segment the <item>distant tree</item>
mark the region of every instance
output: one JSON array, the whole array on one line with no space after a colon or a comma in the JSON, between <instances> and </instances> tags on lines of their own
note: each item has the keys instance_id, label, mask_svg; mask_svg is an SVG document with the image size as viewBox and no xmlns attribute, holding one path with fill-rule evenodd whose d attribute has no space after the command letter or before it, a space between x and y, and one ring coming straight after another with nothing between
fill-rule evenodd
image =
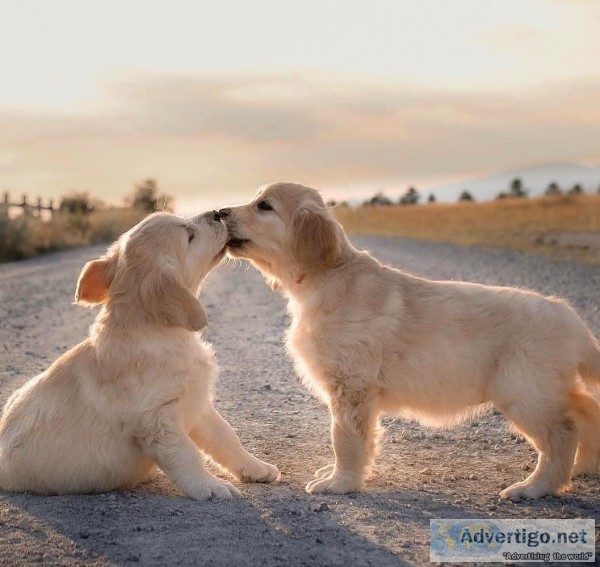
<instances>
[{"instance_id":1,"label":"distant tree","mask_svg":"<svg viewBox=\"0 0 600 567\"><path fill-rule=\"evenodd\" d=\"M528 194L527 190L523 186L521 178L516 178L511 181L509 188L507 196L513 198L525 198Z\"/></svg>"},{"instance_id":2,"label":"distant tree","mask_svg":"<svg viewBox=\"0 0 600 567\"><path fill-rule=\"evenodd\" d=\"M93 201L87 192L73 192L66 195L61 199L59 206L59 211L65 213L83 215L87 215L93 212L98 207L102 204L98 201Z\"/></svg>"},{"instance_id":3,"label":"distant tree","mask_svg":"<svg viewBox=\"0 0 600 567\"><path fill-rule=\"evenodd\" d=\"M584 193L583 186L582 188L581 184L575 184L568 192L569 194L576 195L580 195Z\"/></svg>"},{"instance_id":4,"label":"distant tree","mask_svg":"<svg viewBox=\"0 0 600 567\"><path fill-rule=\"evenodd\" d=\"M405 193L401 196L399 200L399 204L404 205L417 205L420 199L420 195L418 191L413 187L409 187Z\"/></svg>"},{"instance_id":5,"label":"distant tree","mask_svg":"<svg viewBox=\"0 0 600 567\"><path fill-rule=\"evenodd\" d=\"M545 191L545 195L549 196L556 195L560 195L562 192L559 186L556 182L554 182L554 181L550 183Z\"/></svg>"},{"instance_id":6,"label":"distant tree","mask_svg":"<svg viewBox=\"0 0 600 567\"><path fill-rule=\"evenodd\" d=\"M436 202L436 198L434 194L432 193L430 193L427 202L430 203L434 203Z\"/></svg>"},{"instance_id":7,"label":"distant tree","mask_svg":"<svg viewBox=\"0 0 600 567\"><path fill-rule=\"evenodd\" d=\"M371 198L367 200L363 203L363 206L388 206L394 203L382 192L378 192Z\"/></svg>"},{"instance_id":8,"label":"distant tree","mask_svg":"<svg viewBox=\"0 0 600 567\"><path fill-rule=\"evenodd\" d=\"M156 180L152 179L148 179L135 186L133 195L128 200L130 204L133 208L139 209L149 213L157 211L172 211L173 201L173 197L160 192Z\"/></svg>"},{"instance_id":9,"label":"distant tree","mask_svg":"<svg viewBox=\"0 0 600 567\"><path fill-rule=\"evenodd\" d=\"M458 200L462 202L465 201L473 201L475 200L471 193L467 190L463 190L460 195Z\"/></svg>"}]
</instances>

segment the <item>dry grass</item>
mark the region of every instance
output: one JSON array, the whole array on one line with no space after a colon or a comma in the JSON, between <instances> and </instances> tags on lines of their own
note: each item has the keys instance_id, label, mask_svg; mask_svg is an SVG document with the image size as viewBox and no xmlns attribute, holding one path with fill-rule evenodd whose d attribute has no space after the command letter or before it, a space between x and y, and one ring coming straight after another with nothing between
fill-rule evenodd
<instances>
[{"instance_id":1,"label":"dry grass","mask_svg":"<svg viewBox=\"0 0 600 567\"><path fill-rule=\"evenodd\" d=\"M562 195L529 199L507 199L498 201L477 203L433 204L414 206L367 207L355 208L338 208L335 212L337 218L350 233L398 236L433 241L450 242L471 245L498 246L517 250L547 253L558 259L574 259L590 263L600 263L600 195Z\"/></svg>"},{"instance_id":2,"label":"dry grass","mask_svg":"<svg viewBox=\"0 0 600 567\"><path fill-rule=\"evenodd\" d=\"M12 219L5 215L0 215L0 262L23 259L63 249L113 241L143 218L148 213L134 208L111 208L97 211L87 215L63 213L56 213L52 220L45 222L34 216L21 216Z\"/></svg>"}]
</instances>

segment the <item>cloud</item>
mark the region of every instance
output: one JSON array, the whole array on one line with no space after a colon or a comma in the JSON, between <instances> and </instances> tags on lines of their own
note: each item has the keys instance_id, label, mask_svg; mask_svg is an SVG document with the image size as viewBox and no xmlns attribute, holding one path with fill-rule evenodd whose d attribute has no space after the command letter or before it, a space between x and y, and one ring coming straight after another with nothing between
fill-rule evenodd
<instances>
[{"instance_id":1,"label":"cloud","mask_svg":"<svg viewBox=\"0 0 600 567\"><path fill-rule=\"evenodd\" d=\"M115 95L124 102L117 111L117 119L128 121L137 131L152 135L171 135L194 136L206 138L227 137L253 142L263 142L301 140L312 134L318 126L312 120L306 109L289 97L279 98L276 84L252 80L236 80L172 77L151 78L142 78L126 85L117 86ZM284 87L291 86L283 83Z\"/></svg>"},{"instance_id":2,"label":"cloud","mask_svg":"<svg viewBox=\"0 0 600 567\"><path fill-rule=\"evenodd\" d=\"M578 160L596 153L600 129L600 79L542 85L539 89L520 92L466 92L435 90L340 77L285 75L258 77L213 78L185 76L140 76L108 86L103 99L109 102L83 113L31 113L6 109L0 111L0 184L8 188L56 195L71 187L81 187L114 201L141 177L156 176L165 188L183 200L212 195L237 197L260 183L278 179L292 179L323 186L394 179L407 181L430 176L451 176L474 169L498 170L535 162Z\"/></svg>"}]
</instances>

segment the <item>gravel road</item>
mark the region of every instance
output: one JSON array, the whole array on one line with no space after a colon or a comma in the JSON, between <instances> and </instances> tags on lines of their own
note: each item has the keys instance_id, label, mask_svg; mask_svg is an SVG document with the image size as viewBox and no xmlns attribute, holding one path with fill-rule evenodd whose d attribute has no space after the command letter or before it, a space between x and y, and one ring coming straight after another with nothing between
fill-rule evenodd
<instances>
[{"instance_id":1,"label":"gravel road","mask_svg":"<svg viewBox=\"0 0 600 567\"><path fill-rule=\"evenodd\" d=\"M430 431L416 424L387 420L381 453L368 492L349 496L309 496L302 489L317 467L332 461L327 410L308 395L295 376L282 344L287 321L282 297L271 292L254 269L231 264L212 273L201 297L210 317L207 338L213 342L222 368L215 404L236 429L246 446L261 458L277 464L284 473L279 485L244 485L241 501L200 503L183 498L162 475L133 491L89 496L44 497L0 494L0 565L39 563L67 565L181 565L200 564L223 565L259 564L280 565L418 565L429 563L428 531L430 519L451 517L550 518L600 517L600 478L575 480L573 494L526 503L498 502L500 487L525 477L534 465L534 451L509 432L501 416L492 413L450 431ZM52 360L84 337L95 313L71 305L76 278L84 262L102 252L102 248L88 248L0 266L0 400L2 404L16 387L48 366ZM356 237L354 242L389 263L421 276L527 287L568 298L596 333L600 334L600 268L575 264L555 264L542 257L506 251L374 237Z\"/></svg>"}]
</instances>

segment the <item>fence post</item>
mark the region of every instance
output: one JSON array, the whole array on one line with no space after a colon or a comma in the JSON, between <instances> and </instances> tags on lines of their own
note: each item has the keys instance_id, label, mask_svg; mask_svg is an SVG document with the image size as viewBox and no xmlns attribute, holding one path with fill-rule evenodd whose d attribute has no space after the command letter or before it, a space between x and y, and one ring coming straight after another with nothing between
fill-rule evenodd
<instances>
[{"instance_id":1,"label":"fence post","mask_svg":"<svg viewBox=\"0 0 600 567\"><path fill-rule=\"evenodd\" d=\"M21 207L23 210L23 214L26 216L30 214L30 207L27 200L27 195L23 193Z\"/></svg>"},{"instance_id":2,"label":"fence post","mask_svg":"<svg viewBox=\"0 0 600 567\"><path fill-rule=\"evenodd\" d=\"M8 215L11 208L21 208L23 215L28 216L32 215L42 219L42 214L46 209L50 214L50 218L52 218L55 212L54 205L54 199L49 199L47 206L43 205L43 199L39 196L34 202L30 203L28 200L27 194L23 194L20 202L10 202L10 195L8 191L4 191L0 203L0 213Z\"/></svg>"},{"instance_id":3,"label":"fence post","mask_svg":"<svg viewBox=\"0 0 600 567\"><path fill-rule=\"evenodd\" d=\"M9 195L8 191L5 191L3 196L3 200L0 204L0 214L4 217L5 215L8 216L9 208L10 204L9 203Z\"/></svg>"}]
</instances>

